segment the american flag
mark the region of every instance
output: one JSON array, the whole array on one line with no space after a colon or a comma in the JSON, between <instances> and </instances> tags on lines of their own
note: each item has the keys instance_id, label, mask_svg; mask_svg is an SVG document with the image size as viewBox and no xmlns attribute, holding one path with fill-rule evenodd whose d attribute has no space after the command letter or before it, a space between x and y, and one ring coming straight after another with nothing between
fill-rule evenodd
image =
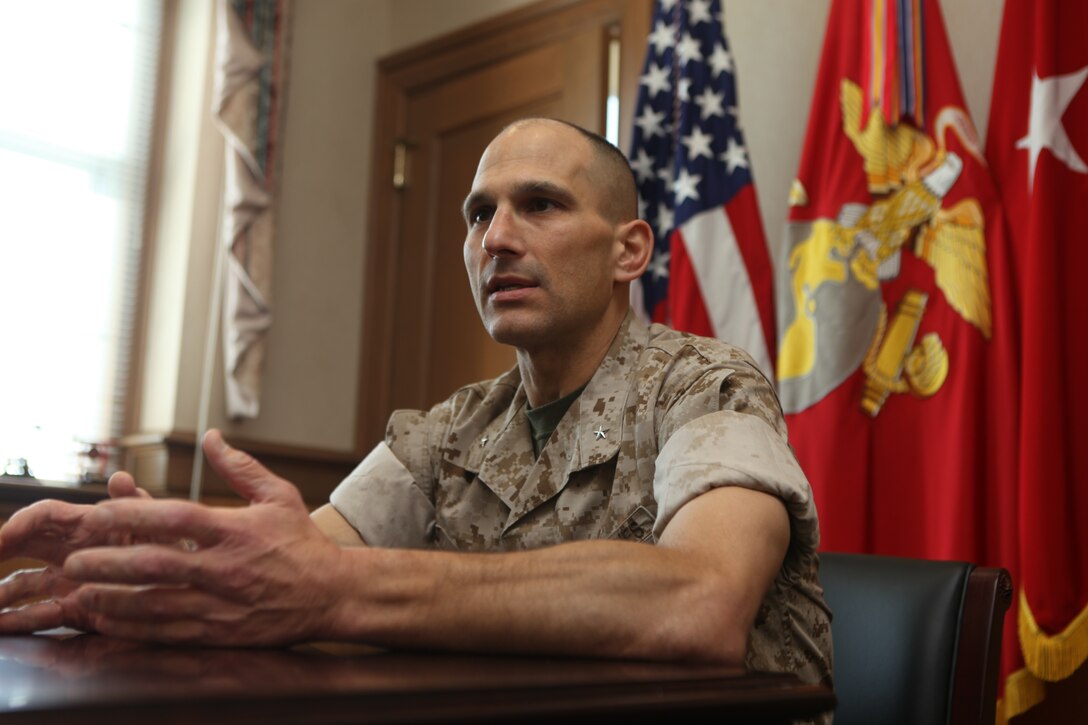
<instances>
[{"instance_id":1,"label":"american flag","mask_svg":"<svg viewBox=\"0 0 1088 725\"><path fill-rule=\"evenodd\" d=\"M748 154L738 121L733 60L724 33L719 0L658 0L639 92L630 158L638 186L641 216L654 228L655 246L652 261L631 295L637 312L648 319L664 322L676 328L725 340L748 350L769 377L773 372L775 329L773 302L773 272L759 214Z\"/></svg>"}]
</instances>

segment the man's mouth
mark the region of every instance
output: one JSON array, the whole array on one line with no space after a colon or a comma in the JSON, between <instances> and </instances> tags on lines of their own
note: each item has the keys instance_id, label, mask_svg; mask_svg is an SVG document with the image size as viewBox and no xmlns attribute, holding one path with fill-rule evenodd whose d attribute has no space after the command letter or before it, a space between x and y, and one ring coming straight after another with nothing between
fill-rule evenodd
<instances>
[{"instance_id":1,"label":"man's mouth","mask_svg":"<svg viewBox=\"0 0 1088 725\"><path fill-rule=\"evenodd\" d=\"M537 286L534 282L528 279L509 275L497 275L489 280L486 285L486 291L489 296L493 295L513 292L526 289L532 288Z\"/></svg>"}]
</instances>

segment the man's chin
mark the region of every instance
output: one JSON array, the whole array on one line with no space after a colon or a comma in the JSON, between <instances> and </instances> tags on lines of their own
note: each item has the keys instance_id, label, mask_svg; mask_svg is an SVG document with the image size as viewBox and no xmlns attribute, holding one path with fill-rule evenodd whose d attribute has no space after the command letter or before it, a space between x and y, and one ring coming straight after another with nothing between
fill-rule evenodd
<instances>
[{"instance_id":1,"label":"man's chin","mask_svg":"<svg viewBox=\"0 0 1088 725\"><path fill-rule=\"evenodd\" d=\"M498 327L488 331L494 341L500 344L521 348L526 346L526 342L533 339L533 336L525 331L508 327Z\"/></svg>"},{"instance_id":2,"label":"man's chin","mask_svg":"<svg viewBox=\"0 0 1088 725\"><path fill-rule=\"evenodd\" d=\"M502 320L492 322L487 328L489 335L498 343L518 348L525 348L534 347L542 342L545 336L545 331L538 325L534 325L526 321Z\"/></svg>"}]
</instances>

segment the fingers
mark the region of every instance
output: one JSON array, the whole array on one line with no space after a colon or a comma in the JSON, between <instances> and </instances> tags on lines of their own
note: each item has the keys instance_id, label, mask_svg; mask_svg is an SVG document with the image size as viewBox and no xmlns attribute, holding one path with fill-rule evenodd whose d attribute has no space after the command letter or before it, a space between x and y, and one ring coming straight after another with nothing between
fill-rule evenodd
<instances>
[{"instance_id":1,"label":"fingers","mask_svg":"<svg viewBox=\"0 0 1088 725\"><path fill-rule=\"evenodd\" d=\"M149 544L136 546L87 549L71 555L65 563L64 575L76 581L110 584L160 585L179 585L190 584L215 590L221 587L215 577L209 576L207 568L213 560L199 554L187 552L173 547Z\"/></svg>"},{"instance_id":2,"label":"fingers","mask_svg":"<svg viewBox=\"0 0 1088 725\"><path fill-rule=\"evenodd\" d=\"M169 644L204 645L223 645L222 641L208 633L208 628L201 622L189 620L165 623L147 622L99 617L95 619L96 631L106 636L146 642L153 642Z\"/></svg>"},{"instance_id":3,"label":"fingers","mask_svg":"<svg viewBox=\"0 0 1088 725\"><path fill-rule=\"evenodd\" d=\"M99 585L85 585L78 592L79 605L86 611L98 632L111 637L176 644L222 645L230 643L232 635L242 628L247 610L207 592L187 588L167 587L138 587Z\"/></svg>"},{"instance_id":4,"label":"fingers","mask_svg":"<svg viewBox=\"0 0 1088 725\"><path fill-rule=\"evenodd\" d=\"M80 607L85 610L96 631L107 636L135 640L173 644L216 646L220 647L242 645L249 646L280 645L304 639L304 635L281 621L278 612L270 618L247 607L206 592L183 588L135 587L115 587L86 585L79 590Z\"/></svg>"},{"instance_id":5,"label":"fingers","mask_svg":"<svg viewBox=\"0 0 1088 725\"><path fill-rule=\"evenodd\" d=\"M113 474L110 478L107 485L109 495L112 499L131 497L146 499L152 498L150 494L145 490L137 486L133 477L128 472L120 471Z\"/></svg>"},{"instance_id":6,"label":"fingers","mask_svg":"<svg viewBox=\"0 0 1088 725\"><path fill-rule=\"evenodd\" d=\"M55 570L48 568L35 569L18 571L0 581L0 609L13 606L28 599L48 597L52 594L56 578Z\"/></svg>"},{"instance_id":7,"label":"fingers","mask_svg":"<svg viewBox=\"0 0 1088 725\"><path fill-rule=\"evenodd\" d=\"M53 596L58 578L54 569L44 568L40 569L17 571L0 582L0 635L32 633L39 630L56 628L65 625L64 610L54 599L50 598L21 606L12 606L28 600Z\"/></svg>"},{"instance_id":8,"label":"fingers","mask_svg":"<svg viewBox=\"0 0 1088 725\"><path fill-rule=\"evenodd\" d=\"M42 630L58 628L65 625L63 610L59 604L52 599L15 608L0 609L0 635L27 634Z\"/></svg>"},{"instance_id":9,"label":"fingers","mask_svg":"<svg viewBox=\"0 0 1088 725\"><path fill-rule=\"evenodd\" d=\"M96 543L117 543L123 537L134 537L138 540L165 543L174 543L181 539L191 539L204 546L214 545L224 537L220 514L214 509L193 502L169 499L161 500L126 497L102 502L85 512L83 526L94 531L109 532L110 539L99 538Z\"/></svg>"},{"instance_id":10,"label":"fingers","mask_svg":"<svg viewBox=\"0 0 1088 725\"><path fill-rule=\"evenodd\" d=\"M84 529L83 518L94 506L71 504L55 500L43 500L17 511L0 530L0 560L21 556L38 559L54 565L60 565L71 550L84 545L95 536L95 532ZM97 532L101 537L106 532Z\"/></svg>"},{"instance_id":11,"label":"fingers","mask_svg":"<svg viewBox=\"0 0 1088 725\"><path fill-rule=\"evenodd\" d=\"M16 572L0 582L0 634L24 633L64 626L80 629L88 629L85 615L74 604L72 594L77 585L50 566L42 569L24 570Z\"/></svg>"},{"instance_id":12,"label":"fingers","mask_svg":"<svg viewBox=\"0 0 1088 725\"><path fill-rule=\"evenodd\" d=\"M218 597L200 590L178 587L138 587L99 585L85 585L78 591L77 600L84 609L96 616L117 620L127 620L137 622L170 622L184 619L196 620L211 616L210 612L216 612L220 619L229 619L218 614L232 606Z\"/></svg>"},{"instance_id":13,"label":"fingers","mask_svg":"<svg viewBox=\"0 0 1088 725\"><path fill-rule=\"evenodd\" d=\"M172 546L148 544L126 547L108 547L89 549L74 553L66 561L63 571L64 577L78 583L84 583L80 590L92 585L130 585L138 587L189 587L226 600L243 601L257 596L246 587L252 580L251 572L230 567L221 550L189 551Z\"/></svg>"},{"instance_id":14,"label":"fingers","mask_svg":"<svg viewBox=\"0 0 1088 725\"><path fill-rule=\"evenodd\" d=\"M203 441L204 453L212 467L241 496L252 503L273 502L302 506L302 500L298 491L291 483L273 474L247 453L233 448L224 441L220 432L214 428L205 433Z\"/></svg>"}]
</instances>

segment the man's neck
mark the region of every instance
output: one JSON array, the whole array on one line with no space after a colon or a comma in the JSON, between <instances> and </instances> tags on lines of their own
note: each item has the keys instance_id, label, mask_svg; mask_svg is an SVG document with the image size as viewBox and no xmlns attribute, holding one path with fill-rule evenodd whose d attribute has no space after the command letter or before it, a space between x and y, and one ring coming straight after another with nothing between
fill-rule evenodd
<instances>
[{"instance_id":1,"label":"man's neck","mask_svg":"<svg viewBox=\"0 0 1088 725\"><path fill-rule=\"evenodd\" d=\"M591 332L582 338L531 350L518 349L517 354L519 368L530 406L535 408L556 400L585 385L593 375L604 358L624 319L624 315L611 315Z\"/></svg>"}]
</instances>

